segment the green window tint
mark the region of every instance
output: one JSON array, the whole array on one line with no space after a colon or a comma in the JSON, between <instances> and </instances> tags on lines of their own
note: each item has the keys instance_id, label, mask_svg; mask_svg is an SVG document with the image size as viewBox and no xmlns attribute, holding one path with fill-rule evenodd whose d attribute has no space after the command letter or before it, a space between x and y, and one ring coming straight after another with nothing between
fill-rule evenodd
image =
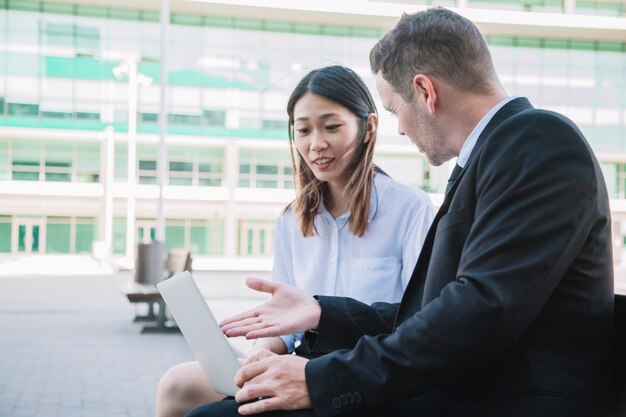
<instances>
[{"instance_id":1,"label":"green window tint","mask_svg":"<svg viewBox=\"0 0 626 417\"><path fill-rule=\"evenodd\" d=\"M222 110L204 110L202 116L203 120L202 121L204 125L215 127L225 127L226 116L226 112Z\"/></svg>"},{"instance_id":2,"label":"green window tint","mask_svg":"<svg viewBox=\"0 0 626 417\"><path fill-rule=\"evenodd\" d=\"M248 255L252 255L253 253L254 245L253 247L254 235L254 231L252 230L247 230L246 237L246 254Z\"/></svg>"},{"instance_id":3,"label":"green window tint","mask_svg":"<svg viewBox=\"0 0 626 417\"><path fill-rule=\"evenodd\" d=\"M240 163L239 168L239 187L264 188L293 188L293 180L291 174L291 158L288 150L259 150L241 149L239 156Z\"/></svg>"},{"instance_id":4,"label":"green window tint","mask_svg":"<svg viewBox=\"0 0 626 417\"><path fill-rule=\"evenodd\" d=\"M109 8L110 17L114 19L125 20L139 20L140 14L139 10L124 9L120 8Z\"/></svg>"},{"instance_id":5,"label":"green window tint","mask_svg":"<svg viewBox=\"0 0 626 417\"><path fill-rule=\"evenodd\" d=\"M140 144L137 148L138 161L137 165L138 171L138 184L157 184L157 155L158 149L156 145L150 145Z\"/></svg>"},{"instance_id":6,"label":"green window tint","mask_svg":"<svg viewBox=\"0 0 626 417\"><path fill-rule=\"evenodd\" d=\"M21 0L10 0L9 7L11 9L23 11L33 11L38 12L40 7L40 3L35 1Z\"/></svg>"},{"instance_id":7,"label":"green window tint","mask_svg":"<svg viewBox=\"0 0 626 417\"><path fill-rule=\"evenodd\" d=\"M46 56L43 58L44 72L47 77L73 78L99 80L115 80L113 69L117 66L118 62L101 61L95 58L88 56L68 57Z\"/></svg>"},{"instance_id":8,"label":"green window tint","mask_svg":"<svg viewBox=\"0 0 626 417\"><path fill-rule=\"evenodd\" d=\"M114 174L114 179L118 182L123 182L127 180L128 174L127 176L128 168L127 170L128 162L128 148L126 144L116 143L115 146Z\"/></svg>"},{"instance_id":9,"label":"green window tint","mask_svg":"<svg viewBox=\"0 0 626 417\"><path fill-rule=\"evenodd\" d=\"M47 142L45 145L45 181L60 181L67 182L71 181L72 165L72 144L68 143L52 142Z\"/></svg>"},{"instance_id":10,"label":"green window tint","mask_svg":"<svg viewBox=\"0 0 626 417\"><path fill-rule=\"evenodd\" d=\"M576 0L576 10L578 13L599 15L618 16L623 16L626 12L626 4L618 0L614 1L598 0Z\"/></svg>"},{"instance_id":11,"label":"green window tint","mask_svg":"<svg viewBox=\"0 0 626 417\"><path fill-rule=\"evenodd\" d=\"M192 254L205 255L210 255L211 231L208 226L198 225L192 225L190 228L190 250Z\"/></svg>"},{"instance_id":12,"label":"green window tint","mask_svg":"<svg viewBox=\"0 0 626 417\"><path fill-rule=\"evenodd\" d=\"M46 253L70 253L71 235L71 227L69 218L56 217L48 217L46 229Z\"/></svg>"},{"instance_id":13,"label":"green window tint","mask_svg":"<svg viewBox=\"0 0 626 417\"><path fill-rule=\"evenodd\" d=\"M117 217L113 219L113 243L112 252L115 254L124 254L126 250L126 219Z\"/></svg>"},{"instance_id":14,"label":"green window tint","mask_svg":"<svg viewBox=\"0 0 626 417\"><path fill-rule=\"evenodd\" d=\"M75 253L91 253L93 243L96 238L96 226L95 222L93 218L78 218L75 231Z\"/></svg>"},{"instance_id":15,"label":"green window tint","mask_svg":"<svg viewBox=\"0 0 626 417\"><path fill-rule=\"evenodd\" d=\"M100 145L97 143L76 143L76 178L78 182L96 183L99 182L100 156Z\"/></svg>"},{"instance_id":16,"label":"green window tint","mask_svg":"<svg viewBox=\"0 0 626 417\"><path fill-rule=\"evenodd\" d=\"M278 166L276 165L260 165L260 164L256 166L256 173L259 174L276 174L278 171Z\"/></svg>"},{"instance_id":17,"label":"green window tint","mask_svg":"<svg viewBox=\"0 0 626 417\"><path fill-rule=\"evenodd\" d=\"M9 180L9 174L10 170L9 165L9 156L8 152L9 148L9 143L7 139L0 138L0 181L4 181Z\"/></svg>"},{"instance_id":18,"label":"green window tint","mask_svg":"<svg viewBox=\"0 0 626 417\"><path fill-rule=\"evenodd\" d=\"M266 248L265 244L266 236L266 230L262 229L260 230L259 231L259 253L264 254L266 253Z\"/></svg>"},{"instance_id":19,"label":"green window tint","mask_svg":"<svg viewBox=\"0 0 626 417\"><path fill-rule=\"evenodd\" d=\"M108 9L103 7L97 7L81 5L76 5L76 14L79 16L91 17L100 18L104 19L108 17Z\"/></svg>"},{"instance_id":20,"label":"green window tint","mask_svg":"<svg viewBox=\"0 0 626 417\"><path fill-rule=\"evenodd\" d=\"M170 18L170 22L173 24L177 24L189 26L203 26L203 21L202 16L187 15L175 13L173 13Z\"/></svg>"},{"instance_id":21,"label":"green window tint","mask_svg":"<svg viewBox=\"0 0 626 417\"><path fill-rule=\"evenodd\" d=\"M41 6L42 11L45 13L66 14L67 15L73 14L73 6L69 4L58 4L54 3L44 2Z\"/></svg>"},{"instance_id":22,"label":"green window tint","mask_svg":"<svg viewBox=\"0 0 626 417\"><path fill-rule=\"evenodd\" d=\"M11 252L12 228L11 217L7 216L0 216L0 253L7 253Z\"/></svg>"},{"instance_id":23,"label":"green window tint","mask_svg":"<svg viewBox=\"0 0 626 417\"><path fill-rule=\"evenodd\" d=\"M74 26L67 24L46 23L44 29L42 30L44 38L47 44L51 46L74 47Z\"/></svg>"},{"instance_id":24,"label":"green window tint","mask_svg":"<svg viewBox=\"0 0 626 417\"><path fill-rule=\"evenodd\" d=\"M39 141L16 139L12 141L12 180L37 181L39 180L40 163L40 149L41 145Z\"/></svg>"},{"instance_id":25,"label":"green window tint","mask_svg":"<svg viewBox=\"0 0 626 417\"><path fill-rule=\"evenodd\" d=\"M610 198L619 198L619 185L618 168L618 164L612 163L601 163L601 169L604 177L608 192Z\"/></svg>"},{"instance_id":26,"label":"green window tint","mask_svg":"<svg viewBox=\"0 0 626 417\"><path fill-rule=\"evenodd\" d=\"M166 227L166 249L168 252L174 249L185 249L185 228L184 224L167 224ZM174 221L173 221L167 223L179 223Z\"/></svg>"},{"instance_id":27,"label":"green window tint","mask_svg":"<svg viewBox=\"0 0 626 417\"><path fill-rule=\"evenodd\" d=\"M197 150L198 158L198 173L199 181L198 185L203 186L222 186L223 160L223 149L219 148L201 148Z\"/></svg>"},{"instance_id":28,"label":"green window tint","mask_svg":"<svg viewBox=\"0 0 626 417\"><path fill-rule=\"evenodd\" d=\"M39 112L39 106L35 104L21 103L8 103L8 114L15 116L37 116Z\"/></svg>"},{"instance_id":29,"label":"green window tint","mask_svg":"<svg viewBox=\"0 0 626 417\"><path fill-rule=\"evenodd\" d=\"M239 222L239 255L248 256L266 256L271 255L272 249L271 241L275 225L274 221L258 220L247 220Z\"/></svg>"}]
</instances>

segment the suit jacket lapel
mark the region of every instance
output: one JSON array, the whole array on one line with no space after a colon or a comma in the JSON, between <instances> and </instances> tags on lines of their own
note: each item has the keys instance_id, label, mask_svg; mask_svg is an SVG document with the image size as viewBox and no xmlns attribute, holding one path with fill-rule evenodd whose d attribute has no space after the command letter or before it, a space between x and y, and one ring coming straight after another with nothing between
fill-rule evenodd
<instances>
[{"instance_id":1,"label":"suit jacket lapel","mask_svg":"<svg viewBox=\"0 0 626 417\"><path fill-rule=\"evenodd\" d=\"M504 106L496 113L480 135L474 148L465 166L461 171L446 195L430 227L423 245L411 278L404 293L400 306L396 315L394 327L400 324L398 321L404 308L408 305L416 305L417 301L420 310L422 307L422 301L424 288L438 224L442 217L448 212L451 202L462 179L469 165L475 160L475 156L480 153L487 137L505 120L522 111L533 107L526 98L518 98L511 101Z\"/></svg>"}]
</instances>

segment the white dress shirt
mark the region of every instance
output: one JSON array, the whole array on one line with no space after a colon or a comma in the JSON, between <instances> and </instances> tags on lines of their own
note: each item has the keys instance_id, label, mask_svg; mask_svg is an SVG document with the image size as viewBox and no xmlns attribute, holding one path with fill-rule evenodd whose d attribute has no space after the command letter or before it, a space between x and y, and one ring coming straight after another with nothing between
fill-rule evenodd
<instances>
[{"instance_id":1,"label":"white dress shirt","mask_svg":"<svg viewBox=\"0 0 626 417\"><path fill-rule=\"evenodd\" d=\"M278 218L275 235L275 246L272 276L274 281L286 283L302 289L312 295L326 295L350 297L368 304L379 301L388 302L399 302L411 276L425 238L435 214L433 206L427 194L399 183L384 174L376 174L372 188L368 228L366 234L360 238L349 231L348 212L334 219L322 204L318 209L314 223L318 234L303 238L290 207ZM296 338L301 340L301 335L282 336L289 351L293 351Z\"/></svg>"},{"instance_id":2,"label":"white dress shirt","mask_svg":"<svg viewBox=\"0 0 626 417\"><path fill-rule=\"evenodd\" d=\"M511 96L502 100L489 110L477 124L463 144L456 162L461 168L464 168L470 156L472 151L476 144L478 138L484 129L498 111L509 102L519 97L520 96Z\"/></svg>"}]
</instances>

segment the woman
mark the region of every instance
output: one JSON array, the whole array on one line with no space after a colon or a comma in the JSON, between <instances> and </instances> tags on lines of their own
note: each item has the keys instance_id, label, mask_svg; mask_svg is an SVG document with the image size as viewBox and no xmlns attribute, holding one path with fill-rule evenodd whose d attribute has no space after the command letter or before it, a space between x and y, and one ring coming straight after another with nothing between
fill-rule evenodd
<instances>
[{"instance_id":1,"label":"woman","mask_svg":"<svg viewBox=\"0 0 626 417\"><path fill-rule=\"evenodd\" d=\"M311 71L299 83L291 94L288 104L290 150L296 178L296 199L279 217L276 228L273 279L299 287L312 294L347 296L369 303L379 301L398 302L409 280L434 213L433 207L425 193L397 183L374 167L372 160L378 122L375 104L365 84L352 70L341 66L330 66ZM184 416L186 412L202 404L220 400L223 396L213 391L198 362L189 362L172 367L160 381L157 396L157 417ZM259 340L254 347L286 354L294 350L301 335L290 335ZM303 347L295 350L297 354L308 355Z\"/></svg>"}]
</instances>

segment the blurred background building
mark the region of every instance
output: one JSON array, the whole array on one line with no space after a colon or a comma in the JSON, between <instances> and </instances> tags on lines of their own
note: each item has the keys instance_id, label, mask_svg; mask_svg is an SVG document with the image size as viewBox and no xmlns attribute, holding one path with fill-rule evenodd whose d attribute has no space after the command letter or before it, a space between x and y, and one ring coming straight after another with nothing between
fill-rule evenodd
<instances>
[{"instance_id":1,"label":"blurred background building","mask_svg":"<svg viewBox=\"0 0 626 417\"><path fill-rule=\"evenodd\" d=\"M195 269L237 267L270 268L275 218L294 196L285 107L293 85L311 68L338 63L354 68L367 82L376 99L375 79L369 70L369 49L397 20L402 11L413 12L435 3L452 8L476 22L487 38L499 74L508 93L528 96L534 105L564 113L581 127L602 164L613 209L616 262L621 262L626 232L626 0L517 0L369 1L365 0L319 1L206 1L172 0L166 61L167 89L166 175L163 188L167 252L181 247L192 252ZM161 71L159 1L85 0L50 1L0 0L0 260L36 254L91 254L125 264L137 243L154 240L158 205L157 166ZM428 191L436 204L440 204L450 168L446 166L432 168L407 140L398 136L395 122L377 102L382 115L375 162L399 181ZM126 235L127 224L132 225L133 233Z\"/></svg>"}]
</instances>

